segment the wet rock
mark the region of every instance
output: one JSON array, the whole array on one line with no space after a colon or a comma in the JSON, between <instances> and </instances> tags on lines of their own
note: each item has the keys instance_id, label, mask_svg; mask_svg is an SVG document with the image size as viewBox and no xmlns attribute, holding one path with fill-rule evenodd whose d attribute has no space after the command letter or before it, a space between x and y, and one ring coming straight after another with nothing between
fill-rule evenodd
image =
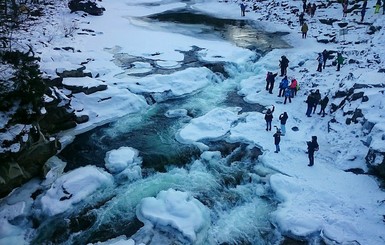
<instances>
[{"instance_id":1,"label":"wet rock","mask_svg":"<svg viewBox=\"0 0 385 245\"><path fill-rule=\"evenodd\" d=\"M99 16L102 15L105 10L106 9L100 6L96 3L92 1L88 0L70 0L68 4L69 9L73 12L79 11L83 11L91 15Z\"/></svg>"},{"instance_id":2,"label":"wet rock","mask_svg":"<svg viewBox=\"0 0 385 245\"><path fill-rule=\"evenodd\" d=\"M42 176L44 163L51 157L56 154L61 147L60 143L56 140L50 141L43 139L43 137L39 138L35 143L32 136L28 142L20 152L14 153L2 154L0 160L1 164L0 171L0 197L5 196L15 188L25 183L35 176Z\"/></svg>"},{"instance_id":3,"label":"wet rock","mask_svg":"<svg viewBox=\"0 0 385 245\"><path fill-rule=\"evenodd\" d=\"M382 152L378 150L370 148L365 158L367 165L373 174L385 180L385 152Z\"/></svg>"}]
</instances>

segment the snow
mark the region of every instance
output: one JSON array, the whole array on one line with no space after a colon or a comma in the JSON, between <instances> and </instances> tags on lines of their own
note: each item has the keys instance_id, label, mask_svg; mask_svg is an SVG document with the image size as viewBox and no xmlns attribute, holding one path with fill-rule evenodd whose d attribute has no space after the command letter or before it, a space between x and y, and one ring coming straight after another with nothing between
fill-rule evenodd
<instances>
[{"instance_id":1,"label":"snow","mask_svg":"<svg viewBox=\"0 0 385 245\"><path fill-rule=\"evenodd\" d=\"M153 197L143 198L137 209L137 217L147 226L164 231L169 230L168 226L178 230L187 240L190 244L196 242L197 237L197 233L201 231L210 222L209 213L206 207L196 199L192 197L187 193L171 189L159 192L156 198Z\"/></svg>"},{"instance_id":2,"label":"snow","mask_svg":"<svg viewBox=\"0 0 385 245\"><path fill-rule=\"evenodd\" d=\"M106 154L105 161L105 165L109 172L113 174L119 173L121 172L130 165L133 164L134 160L138 155L138 151L130 147L120 147L119 149L108 151Z\"/></svg>"},{"instance_id":3,"label":"snow","mask_svg":"<svg viewBox=\"0 0 385 245\"><path fill-rule=\"evenodd\" d=\"M63 175L57 178L45 195L41 197L41 203L43 214L51 216L67 211L75 205L94 193L96 191L113 185L113 180L110 174L93 166L88 166L84 167L78 168Z\"/></svg>"},{"instance_id":4,"label":"snow","mask_svg":"<svg viewBox=\"0 0 385 245\"><path fill-rule=\"evenodd\" d=\"M370 36L366 27L358 23L360 15L350 15L344 20L349 22L348 34L341 36L337 25L326 26L319 23L318 18L342 18L341 6L335 3L326 9L318 9L314 18L307 17L310 28L307 39L301 39L297 17L279 4L284 3L302 9L302 1L277 1L273 13L262 10L254 12L249 5L245 18L255 22L269 31L284 31L290 33L284 37L293 47L271 51L255 63L251 72L245 67L245 77L239 83L238 91L247 103L256 103L269 107L275 105L273 125L279 127L278 115L286 111L289 117L286 127L288 132L281 140L281 152L276 155L272 133L265 130L264 114L257 112L242 112L237 108L216 108L198 117L192 119L181 128L176 137L180 142L196 144L204 151L202 156L207 159L219 157L219 152L205 152L206 146L200 141L223 139L232 142L244 142L260 147L263 151L260 161L277 172L269 177L269 183L280 203L271 216L271 221L284 235L303 237L316 234L333 243L343 244L356 241L360 244L385 244L385 202L385 195L374 178L368 175L358 175L344 170L359 168L366 171L365 156L370 148L385 151L384 89L371 86L384 84L384 74L377 71L384 67L385 53L383 46L385 27ZM193 45L203 48L199 53L201 59L207 61L229 61L242 65L254 58L254 53L223 40L203 39L198 36L176 33L167 26L151 24L138 18L163 11L185 7L186 3L150 0L108 1L102 3L107 10L102 17L89 16L83 20L80 15L66 13L70 18L77 17L79 27L95 30L95 35L82 35L66 38L58 36L49 41L44 41L47 37L36 31L29 37L41 40L44 44L35 44L41 59L41 67L47 77L57 77L57 72L82 68L81 63L87 61L86 68L94 78L71 79L72 83L79 85L93 81L96 76L108 86L107 90L87 95L80 93L70 95L67 91L57 90L57 94L68 99L78 115L88 115L91 120L60 134L62 143L68 143L75 135L112 121L125 115L138 113L149 108L141 93L161 93L171 91L172 96L181 97L197 92L212 82L212 73L206 68L190 68L167 75L157 74L144 77L128 77L133 73L150 71L150 67L146 63L136 62L133 68L125 70L114 60L117 54L126 53L136 57L150 58L157 54L157 65L161 67L178 67L183 59L182 51L189 51ZM171 189L159 192L156 197L144 198L138 208L138 217L147 227L165 229L170 225L190 241L195 241L200 229L209 223L206 207L196 199L185 192ZM45 182L49 189L40 200L44 215L54 215L70 210L87 197L104 188L113 186L114 178L118 177L92 166L83 167L63 174L63 165L58 164L47 176L53 180ZM365 104L359 100L346 102L343 108L323 118L314 113L311 118L305 117L306 98L312 89L319 89L322 96L329 95L330 103L340 105L342 98L330 98L337 91L347 91L355 84L368 84L372 89L361 89L369 99ZM277 97L277 86L281 78L277 77L273 96L264 90L266 71L279 71L278 59L285 54L290 60L288 76L298 79L301 89L291 103L283 105L283 99ZM22 195L25 199L11 204L2 204L0 223L0 244L24 244L25 230L7 221L29 211L32 205L28 195ZM106 156L106 167L112 174L119 173L132 180L141 178L140 167L128 168L138 153L128 146L108 152ZM237 1L222 2L211 0L207 1L195 1L187 7L224 18L242 19ZM329 59L323 73L316 73L317 62L316 57L323 49L341 51L347 59L340 72L336 72ZM375 125L371 131L362 130L361 124L345 124L345 114L357 108L361 109L367 120ZM306 143L313 135L317 135L320 149L315 156L315 166L307 167ZM385 15L374 16L370 8L364 20L378 26L383 26ZM336 33L337 43L321 44L315 40L327 32ZM8 139L22 132L22 126L16 125L7 132L1 132L0 137ZM126 237L120 237L102 244L136 244L133 240ZM165 113L169 117L186 116L188 111L183 108ZM54 47L64 47L70 45L76 52L52 49ZM1 113L0 124L2 128L9 122L6 116ZM263 1L254 4L262 6L268 3ZM13 144L10 148L18 149L19 144ZM348 63L350 58L360 63ZM300 131L292 131L292 127L298 127ZM364 146L361 142L368 142L370 147Z\"/></svg>"}]
</instances>

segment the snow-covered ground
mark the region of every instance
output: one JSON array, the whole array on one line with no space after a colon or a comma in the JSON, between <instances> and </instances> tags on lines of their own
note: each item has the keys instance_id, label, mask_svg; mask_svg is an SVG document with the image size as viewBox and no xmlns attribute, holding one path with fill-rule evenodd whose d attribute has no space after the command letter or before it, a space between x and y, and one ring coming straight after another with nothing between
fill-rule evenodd
<instances>
[{"instance_id":1,"label":"snow-covered ground","mask_svg":"<svg viewBox=\"0 0 385 245\"><path fill-rule=\"evenodd\" d=\"M285 38L293 48L271 51L250 67L245 68L247 74L257 71L254 75L246 75L239 83L239 92L248 103L257 103L268 107L275 106L273 126L279 126L278 116L284 112L288 112L287 133L281 139L281 152L275 153L273 131L265 131L264 113L254 112L239 112L238 108L216 108L201 116L190 120L175 137L181 142L196 144L202 151L202 158L216 158L216 153L205 151L207 147L199 140L224 138L231 142L245 142L260 147L263 151L260 161L277 172L269 177L268 181L279 202L277 209L270 215L270 220L283 234L300 238L322 237L327 244L363 244L378 245L385 244L385 192L379 188L379 184L373 176L355 174L343 170L356 169L368 170L364 159L369 148L363 144L370 137L373 148L384 149L384 88L375 88L362 90L369 99L366 103L359 100L345 102L345 106L335 112L322 117L316 114L306 118L306 98L312 89L319 89L322 96L328 95L332 103L338 105L342 99L332 97L336 91L346 91L356 84L384 84L384 74L377 71L385 65L384 27L371 35L367 34L368 26L359 23L360 15L350 15L342 19L342 5L334 3L327 8L319 8L313 18L306 16L310 28L307 39L302 39L296 15L291 11L295 8L302 9L302 1L255 1L259 9L251 12L251 2L245 17L241 17L237 1L220 2L215 0L203 1L191 1L188 7L222 18L252 20L267 31L290 32ZM193 45L203 48L199 52L201 59L209 61L225 61L248 65L255 53L220 39L208 40L181 34L136 18L163 11L186 7L186 3L178 1L129 0L101 2L106 9L103 17L88 16L84 18L63 8L52 19L52 30L56 35L42 35L38 27L29 35L36 40L35 47L41 59L41 67L46 76L56 77L56 71L78 66L87 60L86 69L93 74L93 78L79 79L75 83L102 83L107 85L107 90L89 95L80 93L72 95L72 105L79 113L88 115L91 120L63 134L63 142L77 134L130 113L137 113L147 108L145 100L135 93L171 91L176 96L187 95L205 87L212 78L207 68L191 68L169 75L153 75L142 78L131 78L129 73L113 62L115 54L124 53L140 57L151 58L157 53L158 66L177 67L183 56L180 51L189 51ZM206 206L187 193L171 189L160 191L150 198L144 198L137 207L138 218L145 223L143 230L159 229L163 231L177 230L184 238L183 242L200 243L210 226ZM96 191L107 192L113 185L113 176L104 170L90 166L60 175L62 167L51 168L59 173L49 172L50 176L44 184L50 187L40 200L42 215L49 216L67 211ZM29 233L22 226L8 222L36 208L28 195L36 190L39 183L31 182L27 186L4 199L1 205L0 230L0 244L28 243ZM287 77L298 79L300 90L291 103L283 104L283 98L278 97L278 85L281 78L277 77L273 95L265 91L265 80L267 71L279 72L279 58L285 54L290 61ZM112 173L126 174L123 179L136 180L141 176L136 150L128 146L108 153L106 157L106 168ZM329 59L325 70L317 72L317 54L325 49L342 52L346 62L338 73L332 63ZM360 123L347 125L344 113L358 109L375 125L371 134L367 134ZM315 155L315 166L307 167L306 143L313 135L317 136L320 149ZM80 30L89 29L94 30L93 35L76 35L65 39L59 30L65 25L76 25ZM369 7L364 21L377 26L384 26L385 15L377 14ZM106 243L111 244L135 244L134 240L126 237L120 237ZM335 34L337 41L325 44L315 41L328 34ZM348 22L347 33L341 36L338 22ZM332 25L321 24L318 19L339 19ZM52 48L72 46L79 53ZM145 64L139 63L133 69L144 71L149 69ZM369 1L368 6L373 6L375 1ZM101 99L112 96L110 100Z\"/></svg>"}]
</instances>

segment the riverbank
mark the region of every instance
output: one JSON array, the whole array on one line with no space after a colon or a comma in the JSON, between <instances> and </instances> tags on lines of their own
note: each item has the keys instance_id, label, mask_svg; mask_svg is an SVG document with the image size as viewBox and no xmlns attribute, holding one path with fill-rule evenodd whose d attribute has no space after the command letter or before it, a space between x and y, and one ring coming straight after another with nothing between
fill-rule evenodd
<instances>
[{"instance_id":1,"label":"riverbank","mask_svg":"<svg viewBox=\"0 0 385 245\"><path fill-rule=\"evenodd\" d=\"M76 14L77 35L48 42L49 37L42 35L37 47L42 58L41 65L45 75L55 77L58 71L83 67L93 76L91 80L107 85L107 90L89 94L73 93L67 89L58 90L63 99L71 97L71 104L78 115L89 115L89 121L63 133L62 143L69 143L75 135L125 115L136 115L149 108L142 94L152 94L154 99L177 98L197 93L212 83L222 87L232 82L237 83L238 93L250 104L257 103L268 107L275 105L273 126L279 126L278 115L285 111L289 114L287 133L281 140L281 152L274 153L273 131L265 131L264 114L256 110L244 112L237 107L210 108L206 104L219 102L224 98L212 98L192 101L203 110L193 113L185 105L164 114L183 118L176 139L196 145L203 151L201 157L184 168L175 168L164 173L155 173L149 178L141 177L139 159L131 160L137 165L113 176L104 169L90 166L63 174L64 163L52 158L55 164L42 186L35 181L21 189L3 205L1 222L8 229L1 233L1 239L23 241L27 234L39 232L39 239L44 239L47 233L44 228L57 225L54 214L76 213L79 207L103 205L92 214L80 215L87 224L69 227L69 232L82 228L85 232L74 238L95 242L109 237L102 228L116 225L111 222L118 219L118 234L130 234L122 227L134 220L136 207L141 210L142 202L171 188L192 194L188 198L205 204L216 218L210 225L206 219L196 230L188 230L188 238L194 240L194 234L201 239L208 235L213 241L252 241L269 229L271 223L284 235L300 240L330 243L346 243L354 240L361 244L383 244L384 193L375 178L366 174L369 170L365 160L369 147L380 145L383 121L381 113L383 102L382 88L354 88L352 94L347 93L358 83L381 85L381 73L377 72L384 65L384 55L376 49L383 39L383 29L370 36L349 16L353 27L346 36L339 36L337 26L326 27L317 19L338 16L340 5L332 5L324 9L320 8L309 22L311 27L307 39L301 39L294 11L301 8L301 1L275 1L271 3L257 2L257 12L248 11L244 17L272 32L289 33L286 38L294 48L273 50L257 61L254 52L234 45L225 40L200 38L194 33L171 24L149 23L136 18L168 10L190 8L228 19L242 19L238 4L213 1L189 4L177 2L162 5L139 1L130 3L105 3L106 11L103 17L84 16ZM239 81L229 81L205 67L191 68L173 74L156 74L146 77L130 77L134 73L147 73L157 66L167 69L181 66L186 53L197 50L197 56L206 61L235 63ZM277 96L278 77L273 95L265 91L265 78L267 71L279 71L278 62L281 55L286 55L290 61L288 76L298 79L301 88L291 103L283 104L283 99ZM264 151L259 159L262 163L250 161L231 161L231 153L228 160L217 151L208 151L205 142L219 140L256 146ZM322 95L329 95L332 110L324 117L313 114L311 118L305 117L306 97L312 89L319 89ZM324 49L343 52L347 62L338 73L329 62L322 73L316 72L316 54ZM186 230L178 226L170 231L169 224L176 220L185 222L182 215L165 220L150 217L145 230L156 234L158 227L172 238ZM307 167L306 143L313 134L318 136L320 147L313 167ZM180 194L173 196L174 191L168 191L172 198L158 197L174 204L183 215L190 209L178 206ZM126 124L141 122L129 117L108 134L115 136L120 135ZM273 212L263 198L270 198L271 191L279 201L277 209L266 218L266 213ZM47 222L37 231L32 227L31 218L47 215ZM316 41L317 37L329 35L346 40L324 44ZM114 184L128 181L122 192L117 192ZM75 79L79 85L94 84L88 79ZM205 208L198 204L202 217L207 217ZM369 130L361 124L368 121L374 126ZM117 158L120 167L130 163ZM375 25L384 19L376 19L368 14ZM364 174L356 175L350 171L357 168ZM68 228L65 224L58 224L57 229L64 230ZM151 216L153 210L143 212L141 216ZM207 95L217 95L215 86ZM125 66L121 60L135 61ZM347 119L355 116L353 123L347 124ZM263 166L274 169L276 173L265 170ZM56 48L67 47L70 42L73 49ZM113 169L114 165L109 159L108 166ZM139 231L133 238L142 238ZM359 109L364 116L353 113ZM135 241L125 238L130 245ZM22 217L23 222L13 223Z\"/></svg>"}]
</instances>

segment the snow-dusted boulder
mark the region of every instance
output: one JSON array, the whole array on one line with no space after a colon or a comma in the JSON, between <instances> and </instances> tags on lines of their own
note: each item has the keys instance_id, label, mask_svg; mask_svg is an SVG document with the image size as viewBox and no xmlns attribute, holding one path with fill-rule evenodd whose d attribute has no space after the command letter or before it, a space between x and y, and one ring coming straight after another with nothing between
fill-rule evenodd
<instances>
[{"instance_id":1,"label":"snow-dusted boulder","mask_svg":"<svg viewBox=\"0 0 385 245\"><path fill-rule=\"evenodd\" d=\"M167 240L167 237L173 237L173 240L178 239L180 242L190 244L202 244L202 239L204 238L210 223L210 218L208 210L203 204L187 193L170 189L169 190L160 192L156 198L152 197L144 198L138 206L137 209L137 218L144 223L143 229L153 233L155 237L158 236L165 236L164 240Z\"/></svg>"},{"instance_id":2,"label":"snow-dusted boulder","mask_svg":"<svg viewBox=\"0 0 385 245\"><path fill-rule=\"evenodd\" d=\"M86 200L86 198L94 193L98 190L109 187L113 185L113 179L110 174L94 166L85 166L71 171L60 177L53 183L48 191L41 197L41 206L43 214L49 215L49 216L58 214L66 211L70 209L79 202Z\"/></svg>"}]
</instances>

